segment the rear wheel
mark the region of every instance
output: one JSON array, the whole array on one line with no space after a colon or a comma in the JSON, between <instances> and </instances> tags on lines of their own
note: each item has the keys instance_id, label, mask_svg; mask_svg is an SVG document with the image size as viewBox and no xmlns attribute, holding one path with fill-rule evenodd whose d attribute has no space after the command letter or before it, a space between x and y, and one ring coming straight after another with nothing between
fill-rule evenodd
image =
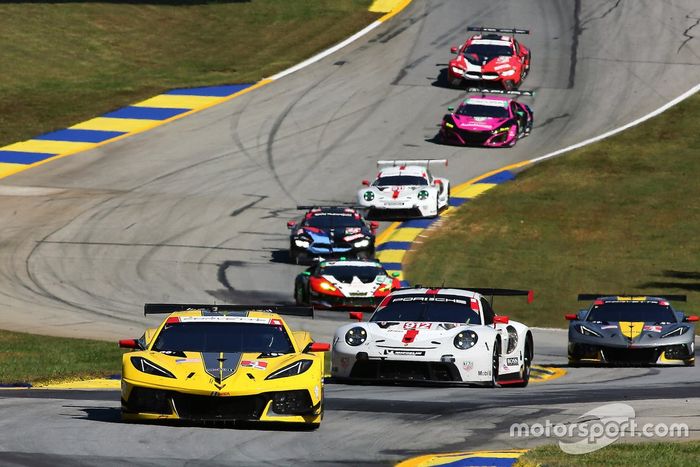
<instances>
[{"instance_id":1,"label":"rear wheel","mask_svg":"<svg viewBox=\"0 0 700 467\"><path fill-rule=\"evenodd\" d=\"M295 289L294 293L295 303L298 305L305 305L306 301L304 295L305 295L302 286L296 286Z\"/></svg>"}]
</instances>

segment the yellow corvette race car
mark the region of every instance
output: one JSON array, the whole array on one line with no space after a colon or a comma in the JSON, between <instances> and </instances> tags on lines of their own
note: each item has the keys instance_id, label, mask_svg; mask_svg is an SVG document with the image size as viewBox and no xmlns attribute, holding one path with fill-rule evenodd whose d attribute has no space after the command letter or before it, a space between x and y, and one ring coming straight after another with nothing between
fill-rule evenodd
<instances>
[{"instance_id":1,"label":"yellow corvette race car","mask_svg":"<svg viewBox=\"0 0 700 467\"><path fill-rule=\"evenodd\" d=\"M215 305L145 304L145 314L169 313L158 328L148 329L140 339L119 340L120 347L134 350L123 355L121 392L122 420L249 421L290 423L318 427L323 414L324 352L329 350L329 344L314 342L308 332L290 330L280 315L284 314L312 316L313 310L307 307L256 305Z\"/></svg>"}]
</instances>

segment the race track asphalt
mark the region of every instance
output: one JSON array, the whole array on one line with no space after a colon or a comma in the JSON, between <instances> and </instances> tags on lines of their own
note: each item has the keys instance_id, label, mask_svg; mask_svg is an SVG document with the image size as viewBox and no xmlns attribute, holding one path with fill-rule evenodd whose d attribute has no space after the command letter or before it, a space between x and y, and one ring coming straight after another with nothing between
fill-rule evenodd
<instances>
[{"instance_id":1,"label":"race track asphalt","mask_svg":"<svg viewBox=\"0 0 700 467\"><path fill-rule=\"evenodd\" d=\"M318 63L222 105L110 145L52 162L0 181L0 318L3 328L58 335L112 339L137 336L158 318L143 318L143 302L290 302L293 278L302 268L287 263L287 221L298 215L296 204L352 202L362 179L371 177L379 158L449 158L448 176L454 185L504 165L533 158L610 130L656 109L700 82L700 46L692 28L698 13L694 0L528 1L415 1L403 12L358 41ZM321 429L312 433L118 424L118 400L114 393L30 393L4 390L0 395L0 462L22 465L54 464L117 465L127 461L142 465L253 464L285 465L301 462L334 465L390 462L427 451L529 446L545 440L508 438L508 427L512 422L572 419L604 401L631 400L640 417L684 416L698 431L697 399L700 383L696 369L625 369L617 370L573 369L563 378L521 390L443 389L329 385L328 412ZM437 126L448 105L458 102L465 92L445 87L439 78L450 56L449 48L464 39L467 24L531 28L524 41L533 51L533 70L522 88L537 90L531 102L537 120L532 135L512 149L469 149L435 144ZM537 331L537 362L563 365L565 333ZM315 320L292 321L326 340L343 317L326 314Z\"/></svg>"}]
</instances>

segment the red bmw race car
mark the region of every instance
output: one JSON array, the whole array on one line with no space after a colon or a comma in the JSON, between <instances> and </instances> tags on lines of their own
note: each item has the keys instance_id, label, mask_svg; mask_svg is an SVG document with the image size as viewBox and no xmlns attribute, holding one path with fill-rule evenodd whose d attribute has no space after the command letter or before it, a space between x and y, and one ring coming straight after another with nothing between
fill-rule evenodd
<instances>
[{"instance_id":1,"label":"red bmw race car","mask_svg":"<svg viewBox=\"0 0 700 467\"><path fill-rule=\"evenodd\" d=\"M482 27L468 27L468 31L476 31L481 33L471 37L460 47L452 47L450 51L458 56L450 61L447 71L447 78L450 85L456 87L462 84L463 80L500 83L507 90L516 89L528 75L531 63L531 51L520 43L511 35L500 34L529 34L529 30L519 29L509 29Z\"/></svg>"}]
</instances>

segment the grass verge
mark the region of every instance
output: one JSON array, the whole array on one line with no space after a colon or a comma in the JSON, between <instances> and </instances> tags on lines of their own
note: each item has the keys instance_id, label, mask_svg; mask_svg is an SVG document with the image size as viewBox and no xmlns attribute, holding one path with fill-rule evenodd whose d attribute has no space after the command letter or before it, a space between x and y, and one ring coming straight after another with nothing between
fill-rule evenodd
<instances>
[{"instance_id":1,"label":"grass verge","mask_svg":"<svg viewBox=\"0 0 700 467\"><path fill-rule=\"evenodd\" d=\"M594 452L581 455L570 455L561 451L558 446L550 445L539 447L529 451L517 460L513 467L549 467L570 466L595 467L599 466L634 467L645 465L665 465L677 467L692 467L700 465L700 441L691 442L614 444Z\"/></svg>"},{"instance_id":2,"label":"grass verge","mask_svg":"<svg viewBox=\"0 0 700 467\"><path fill-rule=\"evenodd\" d=\"M367 10L372 0L342 0L184 1L110 2L26 2L0 3L0 28L3 40L0 49L0 63L5 64L0 79L0 146L27 139L49 131L66 127L173 88L249 82L254 82L289 67L345 38L380 16Z\"/></svg>"},{"instance_id":3,"label":"grass verge","mask_svg":"<svg viewBox=\"0 0 700 467\"><path fill-rule=\"evenodd\" d=\"M20 382L38 383L60 381L68 379L86 379L96 377L103 377L121 372L121 351L115 342L107 342L81 339L61 338L5 331L0 330L0 384L12 384Z\"/></svg>"},{"instance_id":4,"label":"grass verge","mask_svg":"<svg viewBox=\"0 0 700 467\"><path fill-rule=\"evenodd\" d=\"M700 302L700 244L696 239L700 226L700 184L696 182L700 174L700 95L695 95L661 115L621 134L528 169L514 181L497 187L458 210L441 229L431 232L425 242L408 254L404 269L410 283L464 286L526 288L535 290L535 302L528 306L512 299L497 299L496 309L533 326L565 327L562 315L589 305L575 301L578 293L647 293L688 294L688 312L697 313Z\"/></svg>"}]
</instances>

